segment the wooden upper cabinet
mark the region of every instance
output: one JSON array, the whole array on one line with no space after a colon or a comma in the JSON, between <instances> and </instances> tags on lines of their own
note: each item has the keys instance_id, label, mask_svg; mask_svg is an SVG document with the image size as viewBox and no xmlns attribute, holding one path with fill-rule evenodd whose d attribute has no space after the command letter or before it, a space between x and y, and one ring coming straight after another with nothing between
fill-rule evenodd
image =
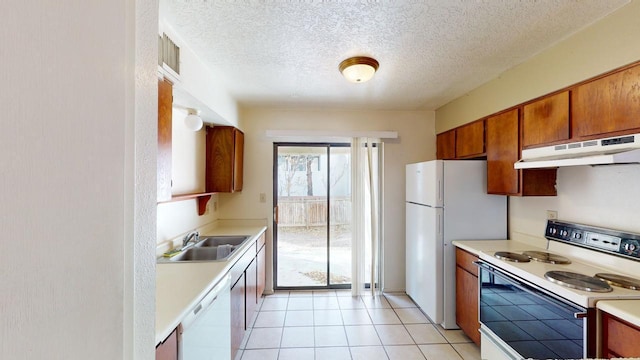
<instances>
[{"instance_id":1,"label":"wooden upper cabinet","mask_svg":"<svg viewBox=\"0 0 640 360\"><path fill-rule=\"evenodd\" d=\"M207 153L206 172L206 192L232 192L241 191L243 186L243 172L244 134L237 128L226 126L216 126L207 129L206 149Z\"/></svg>"},{"instance_id":2,"label":"wooden upper cabinet","mask_svg":"<svg viewBox=\"0 0 640 360\"><path fill-rule=\"evenodd\" d=\"M486 155L487 153L487 192L490 194L500 194L513 195L519 193L519 180L520 172L514 169L514 164L519 158L519 109L516 109L494 116L488 118L486 122L487 140Z\"/></svg>"},{"instance_id":3,"label":"wooden upper cabinet","mask_svg":"<svg viewBox=\"0 0 640 360\"><path fill-rule=\"evenodd\" d=\"M172 90L172 84L165 80L158 80L158 143L157 166L157 202L170 200L172 195L171 190L172 166L172 105L173 101Z\"/></svg>"},{"instance_id":4,"label":"wooden upper cabinet","mask_svg":"<svg viewBox=\"0 0 640 360\"><path fill-rule=\"evenodd\" d=\"M627 132L636 132L640 127L640 65L636 65L587 83L576 86L573 90L571 99L572 117L572 129L573 137L577 140L589 139L604 134L618 135Z\"/></svg>"},{"instance_id":5,"label":"wooden upper cabinet","mask_svg":"<svg viewBox=\"0 0 640 360\"><path fill-rule=\"evenodd\" d=\"M518 170L514 169L514 163L519 160L520 153L519 140L520 133L519 108L514 109L488 118L486 123L487 139L487 193L494 194L524 196L556 196L557 192L555 187L557 169L536 169Z\"/></svg>"},{"instance_id":6,"label":"wooden upper cabinet","mask_svg":"<svg viewBox=\"0 0 640 360\"><path fill-rule=\"evenodd\" d=\"M524 106L523 108L522 131L522 144L523 148L544 145L570 139L569 106L569 91L565 91L554 95L549 96Z\"/></svg>"},{"instance_id":7,"label":"wooden upper cabinet","mask_svg":"<svg viewBox=\"0 0 640 360\"><path fill-rule=\"evenodd\" d=\"M437 135L437 151L436 155L437 159L444 159L442 160L454 159L456 156L455 152L456 150L456 130L454 129Z\"/></svg>"},{"instance_id":8,"label":"wooden upper cabinet","mask_svg":"<svg viewBox=\"0 0 640 360\"><path fill-rule=\"evenodd\" d=\"M485 152L485 124L484 120L479 120L455 129L456 133L455 150L455 157L459 159L482 156Z\"/></svg>"}]
</instances>

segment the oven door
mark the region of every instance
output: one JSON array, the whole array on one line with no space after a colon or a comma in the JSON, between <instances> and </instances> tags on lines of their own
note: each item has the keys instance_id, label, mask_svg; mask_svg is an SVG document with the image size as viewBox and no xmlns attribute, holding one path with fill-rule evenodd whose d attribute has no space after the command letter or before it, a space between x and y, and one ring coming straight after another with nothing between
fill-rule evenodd
<instances>
[{"instance_id":1,"label":"oven door","mask_svg":"<svg viewBox=\"0 0 640 360\"><path fill-rule=\"evenodd\" d=\"M480 267L479 286L479 313L481 325L486 329L481 333L486 340L491 340L504 353L506 358L534 358L538 359L553 358L582 358L593 356L587 349L587 310L559 298L541 288L516 278L482 261L475 263Z\"/></svg>"}]
</instances>

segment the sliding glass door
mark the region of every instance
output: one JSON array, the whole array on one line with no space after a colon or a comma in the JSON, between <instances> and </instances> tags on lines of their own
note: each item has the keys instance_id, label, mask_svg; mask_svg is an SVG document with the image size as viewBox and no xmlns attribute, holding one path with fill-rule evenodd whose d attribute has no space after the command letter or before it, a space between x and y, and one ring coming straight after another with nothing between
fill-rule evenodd
<instances>
[{"instance_id":1,"label":"sliding glass door","mask_svg":"<svg viewBox=\"0 0 640 360\"><path fill-rule=\"evenodd\" d=\"M351 164L349 144L313 144L275 143L274 148L274 284L277 289L324 288L349 288L351 283Z\"/></svg>"}]
</instances>

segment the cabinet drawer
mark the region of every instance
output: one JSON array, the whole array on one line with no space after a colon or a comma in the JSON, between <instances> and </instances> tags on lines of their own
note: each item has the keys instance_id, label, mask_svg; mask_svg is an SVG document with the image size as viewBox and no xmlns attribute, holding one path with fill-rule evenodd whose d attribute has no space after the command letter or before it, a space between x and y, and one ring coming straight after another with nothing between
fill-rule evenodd
<instances>
[{"instance_id":1,"label":"cabinet drawer","mask_svg":"<svg viewBox=\"0 0 640 360\"><path fill-rule=\"evenodd\" d=\"M478 257L464 250L457 248L456 251L456 264L477 277L478 277L478 267L472 263L478 260Z\"/></svg>"}]
</instances>

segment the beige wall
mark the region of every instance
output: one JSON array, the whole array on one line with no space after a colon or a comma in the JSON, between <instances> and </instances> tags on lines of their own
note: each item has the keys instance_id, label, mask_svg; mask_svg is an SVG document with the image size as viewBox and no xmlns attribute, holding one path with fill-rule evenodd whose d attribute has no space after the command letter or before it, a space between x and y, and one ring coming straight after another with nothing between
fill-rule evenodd
<instances>
[{"instance_id":1,"label":"beige wall","mask_svg":"<svg viewBox=\"0 0 640 360\"><path fill-rule=\"evenodd\" d=\"M267 218L272 224L272 191L273 139L267 138L265 134L266 130L326 130L359 131L373 130L380 131L398 131L399 139L385 141L385 206L384 210L385 222L385 257L385 290L404 290L405 285L404 220L405 164L435 158L434 113L429 111L339 111L299 109L252 109L241 112L240 125L245 134L244 188L240 194L220 194L220 218L253 219ZM268 258L272 259L271 228L268 232ZM259 203L259 193L267 193L267 203ZM268 283L272 283L271 272L272 264L268 263Z\"/></svg>"},{"instance_id":2,"label":"beige wall","mask_svg":"<svg viewBox=\"0 0 640 360\"><path fill-rule=\"evenodd\" d=\"M637 46L640 33L640 1L634 0L630 4L580 32L570 37L522 64L505 72L495 79L477 88L436 110L436 134L545 94L551 92L640 59L640 46Z\"/></svg>"},{"instance_id":3,"label":"beige wall","mask_svg":"<svg viewBox=\"0 0 640 360\"><path fill-rule=\"evenodd\" d=\"M436 110L436 132L441 132L487 115L640 59L640 46L636 46L640 32L640 1L634 1L623 8L517 67L506 72L496 79ZM546 210L557 210L559 218L589 224L640 232L640 224L634 216L640 209L637 200L640 196L636 181L640 176L640 165L563 168L558 170L557 187L558 197L534 197L530 198L510 197L509 224L509 236L514 239L540 243L546 220Z\"/></svg>"}]
</instances>

